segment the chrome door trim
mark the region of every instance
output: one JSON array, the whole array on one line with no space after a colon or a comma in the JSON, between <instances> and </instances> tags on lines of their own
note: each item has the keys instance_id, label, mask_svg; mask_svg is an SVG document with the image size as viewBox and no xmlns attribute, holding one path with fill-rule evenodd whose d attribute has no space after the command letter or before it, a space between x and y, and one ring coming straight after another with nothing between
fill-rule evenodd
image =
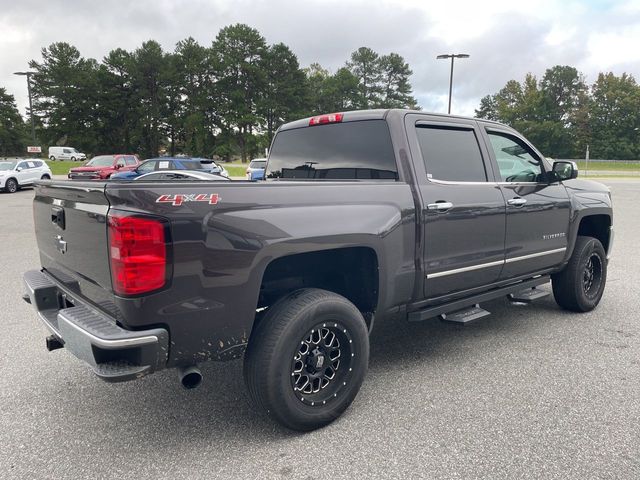
<instances>
[{"instance_id":1,"label":"chrome door trim","mask_svg":"<svg viewBox=\"0 0 640 480\"><path fill-rule=\"evenodd\" d=\"M427 279L429 279L461 273L495 266L499 266L504 264L504 260L497 261L486 263L469 266L451 270L447 270L439 272L427 274Z\"/></svg>"},{"instance_id":2,"label":"chrome door trim","mask_svg":"<svg viewBox=\"0 0 640 480\"><path fill-rule=\"evenodd\" d=\"M567 247L565 247L555 249L531 254L517 257L514 257L503 260L474 265L466 267L427 274L425 278L430 279L471 271L497 266L518 261L526 260L542 256L565 252Z\"/></svg>"},{"instance_id":3,"label":"chrome door trim","mask_svg":"<svg viewBox=\"0 0 640 480\"><path fill-rule=\"evenodd\" d=\"M509 258L505 259L505 263L510 263L523 260L526 260L542 256L554 254L564 252L566 251L566 247L561 247L563 248L559 248L551 250L539 252L522 256Z\"/></svg>"}]
</instances>

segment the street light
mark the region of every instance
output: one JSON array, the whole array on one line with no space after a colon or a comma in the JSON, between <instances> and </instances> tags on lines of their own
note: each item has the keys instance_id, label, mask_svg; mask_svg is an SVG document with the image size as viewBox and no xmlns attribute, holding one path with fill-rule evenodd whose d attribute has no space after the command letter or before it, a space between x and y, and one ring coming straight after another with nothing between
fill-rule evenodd
<instances>
[{"instance_id":1,"label":"street light","mask_svg":"<svg viewBox=\"0 0 640 480\"><path fill-rule=\"evenodd\" d=\"M28 93L31 124L32 136L34 146L37 142L36 139L35 131L34 114L33 116L32 98L30 84L30 77L34 72L27 71L25 72L14 72L14 75L22 76L26 76L27 78Z\"/></svg>"},{"instance_id":2,"label":"street light","mask_svg":"<svg viewBox=\"0 0 640 480\"><path fill-rule=\"evenodd\" d=\"M452 85L453 78L454 60L456 58L468 58L471 56L468 54L442 54L435 57L438 59L446 59L450 58L451 60L450 80L449 85L449 93L448 110L448 114L452 113L451 112Z\"/></svg>"}]
</instances>

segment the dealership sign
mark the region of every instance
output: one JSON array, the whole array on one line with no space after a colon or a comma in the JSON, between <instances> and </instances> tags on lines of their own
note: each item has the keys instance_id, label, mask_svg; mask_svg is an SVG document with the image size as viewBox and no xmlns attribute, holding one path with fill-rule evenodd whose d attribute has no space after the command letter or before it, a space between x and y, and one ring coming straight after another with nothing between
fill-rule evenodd
<instances>
[{"instance_id":1,"label":"dealership sign","mask_svg":"<svg viewBox=\"0 0 640 480\"><path fill-rule=\"evenodd\" d=\"M41 147L39 146L27 146L27 152L30 153L41 153L42 151Z\"/></svg>"}]
</instances>

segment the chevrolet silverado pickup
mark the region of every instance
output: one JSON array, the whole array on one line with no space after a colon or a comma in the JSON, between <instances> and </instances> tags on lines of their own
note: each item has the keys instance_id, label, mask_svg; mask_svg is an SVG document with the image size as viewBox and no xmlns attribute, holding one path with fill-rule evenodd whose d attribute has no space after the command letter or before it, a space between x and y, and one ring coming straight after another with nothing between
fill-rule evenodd
<instances>
[{"instance_id":1,"label":"chevrolet silverado pickup","mask_svg":"<svg viewBox=\"0 0 640 480\"><path fill-rule=\"evenodd\" d=\"M203 378L198 366L205 361L244 359L244 377L251 398L267 414L288 428L304 431L318 428L336 419L355 399L368 368L369 336L375 322L423 321L435 318L462 324L489 314L480 304L501 297L525 304L550 292L540 286L550 282L557 305L573 312L594 310L603 294L613 237L610 190L599 183L577 179L577 165L564 161L549 162L527 139L505 125L485 120L404 110L370 110L323 115L287 123L275 133L262 182L160 181L118 182L42 181L37 184L33 208L41 268L24 273L25 300L33 306L49 331L48 350L63 348L87 363L98 376L111 382L135 379L162 369L177 368L183 387L194 388Z\"/></svg>"}]
</instances>

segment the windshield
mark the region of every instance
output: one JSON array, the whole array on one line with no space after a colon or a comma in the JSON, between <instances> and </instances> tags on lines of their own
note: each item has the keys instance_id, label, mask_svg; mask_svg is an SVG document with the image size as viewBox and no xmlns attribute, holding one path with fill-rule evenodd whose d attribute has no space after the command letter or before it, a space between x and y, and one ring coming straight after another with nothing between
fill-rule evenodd
<instances>
[{"instance_id":1,"label":"windshield","mask_svg":"<svg viewBox=\"0 0 640 480\"><path fill-rule=\"evenodd\" d=\"M17 162L0 162L0 171L5 171L12 170L15 166Z\"/></svg>"},{"instance_id":2,"label":"windshield","mask_svg":"<svg viewBox=\"0 0 640 480\"><path fill-rule=\"evenodd\" d=\"M252 160L249 165L250 168L265 168L266 164L266 160Z\"/></svg>"},{"instance_id":3,"label":"windshield","mask_svg":"<svg viewBox=\"0 0 640 480\"><path fill-rule=\"evenodd\" d=\"M96 156L86 164L86 166L103 167L112 166L114 162L115 157L111 155L104 155L102 156Z\"/></svg>"}]
</instances>

